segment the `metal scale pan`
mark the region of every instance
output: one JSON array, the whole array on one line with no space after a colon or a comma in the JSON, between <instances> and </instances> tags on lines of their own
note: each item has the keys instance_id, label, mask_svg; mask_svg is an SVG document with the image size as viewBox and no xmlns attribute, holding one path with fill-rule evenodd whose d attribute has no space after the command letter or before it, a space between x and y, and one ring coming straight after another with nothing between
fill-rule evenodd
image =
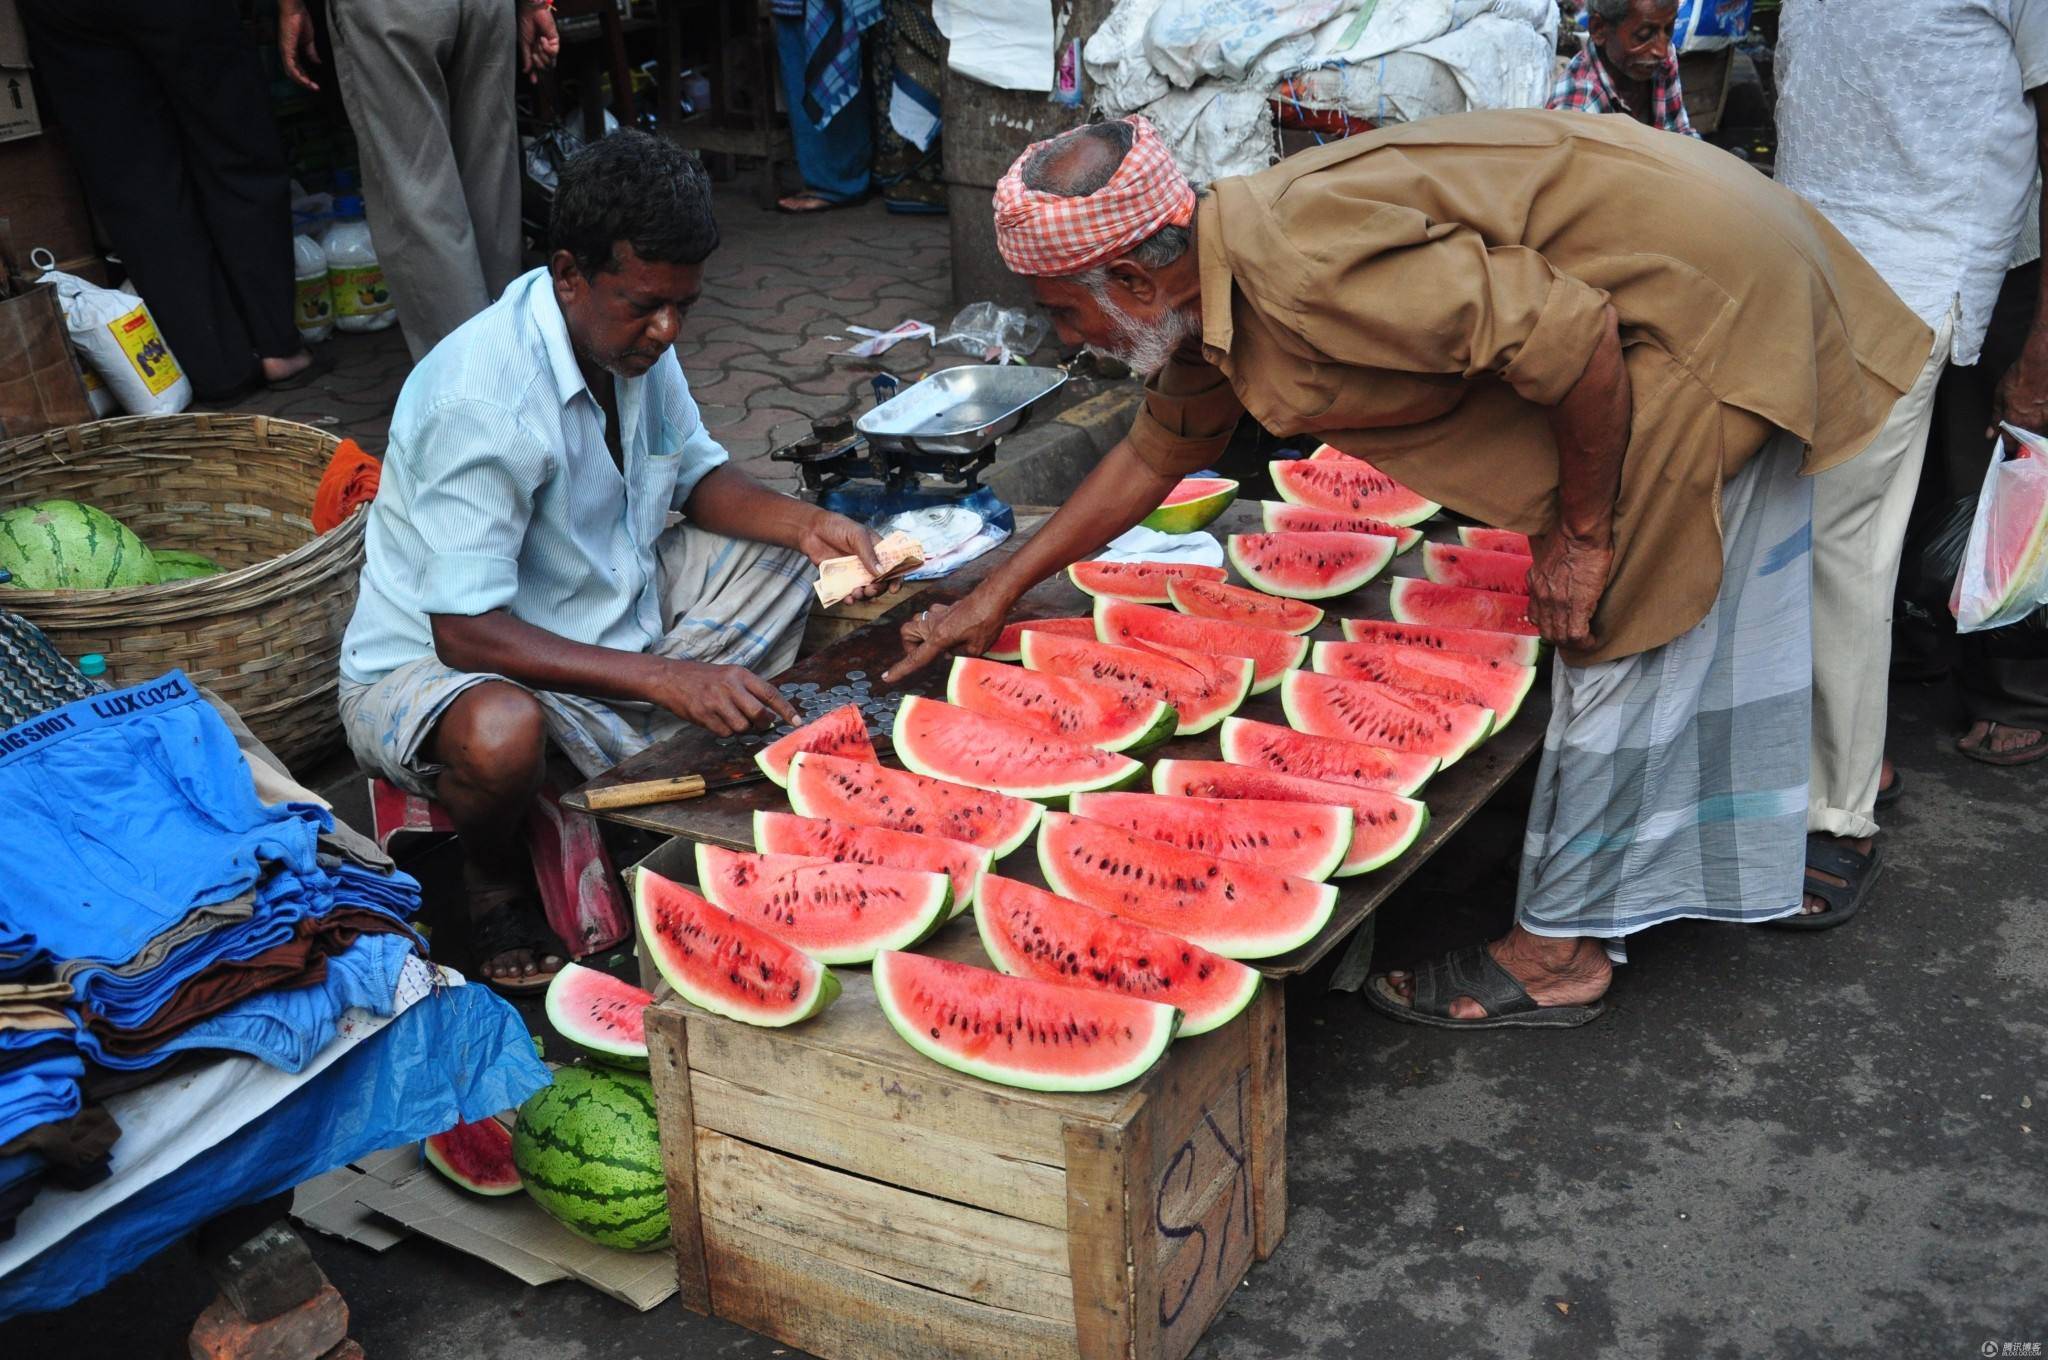
<instances>
[{"instance_id":1,"label":"metal scale pan","mask_svg":"<svg viewBox=\"0 0 2048 1360\"><path fill-rule=\"evenodd\" d=\"M1050 367L962 365L932 374L866 412L855 423L856 430L878 451L959 457L979 453L1021 425L1031 407L1066 383L1067 373Z\"/></svg>"}]
</instances>

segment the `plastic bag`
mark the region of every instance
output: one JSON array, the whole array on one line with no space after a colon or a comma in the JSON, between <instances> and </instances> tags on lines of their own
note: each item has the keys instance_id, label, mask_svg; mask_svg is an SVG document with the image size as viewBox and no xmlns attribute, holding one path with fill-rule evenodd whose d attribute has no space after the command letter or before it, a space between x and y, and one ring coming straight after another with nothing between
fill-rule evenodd
<instances>
[{"instance_id":1,"label":"plastic bag","mask_svg":"<svg viewBox=\"0 0 2048 1360\"><path fill-rule=\"evenodd\" d=\"M1961 634L2014 624L2048 601L2048 441L2004 424L1982 488L1949 605ZM2015 455L2007 458L2007 435L2019 446Z\"/></svg>"},{"instance_id":2,"label":"plastic bag","mask_svg":"<svg viewBox=\"0 0 2048 1360\"><path fill-rule=\"evenodd\" d=\"M192 400L192 384L175 360L144 303L131 294L101 287L63 271L45 270L40 279L55 286L72 344L84 355L88 365L111 390L122 410L133 415L173 414L185 410Z\"/></svg>"},{"instance_id":3,"label":"plastic bag","mask_svg":"<svg viewBox=\"0 0 2048 1360\"><path fill-rule=\"evenodd\" d=\"M953 350L976 355L986 362L1003 363L1026 359L1042 342L1050 326L1043 316L1016 309L1003 308L992 302L977 302L964 307L953 319L946 334L933 342L933 350Z\"/></svg>"}]
</instances>

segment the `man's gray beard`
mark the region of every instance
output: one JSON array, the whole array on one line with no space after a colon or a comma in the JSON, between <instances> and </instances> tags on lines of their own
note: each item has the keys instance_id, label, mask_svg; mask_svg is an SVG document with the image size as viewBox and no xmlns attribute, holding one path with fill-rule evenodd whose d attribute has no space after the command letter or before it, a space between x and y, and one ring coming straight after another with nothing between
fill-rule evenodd
<instances>
[{"instance_id":1,"label":"man's gray beard","mask_svg":"<svg viewBox=\"0 0 2048 1360\"><path fill-rule=\"evenodd\" d=\"M1118 335L1118 341L1106 351L1141 377L1149 377L1162 369L1178 349L1197 333L1196 323L1188 312L1176 309L1155 322L1142 322L1132 317L1112 300L1106 283L1090 283L1089 289Z\"/></svg>"}]
</instances>

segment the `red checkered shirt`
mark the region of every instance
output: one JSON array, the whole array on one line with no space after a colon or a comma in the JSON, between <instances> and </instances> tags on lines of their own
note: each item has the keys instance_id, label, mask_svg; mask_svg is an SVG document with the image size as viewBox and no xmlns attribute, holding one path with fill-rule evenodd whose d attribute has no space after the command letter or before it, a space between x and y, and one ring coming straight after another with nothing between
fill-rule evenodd
<instances>
[{"instance_id":1,"label":"red checkered shirt","mask_svg":"<svg viewBox=\"0 0 2048 1360\"><path fill-rule=\"evenodd\" d=\"M1595 45L1590 43L1564 68L1545 107L1593 113L1616 113L1633 117L1633 113L1612 84L1611 76ZM1652 78L1651 87L1654 126L1666 131L1698 137L1684 108L1676 51L1668 52L1665 64Z\"/></svg>"}]
</instances>

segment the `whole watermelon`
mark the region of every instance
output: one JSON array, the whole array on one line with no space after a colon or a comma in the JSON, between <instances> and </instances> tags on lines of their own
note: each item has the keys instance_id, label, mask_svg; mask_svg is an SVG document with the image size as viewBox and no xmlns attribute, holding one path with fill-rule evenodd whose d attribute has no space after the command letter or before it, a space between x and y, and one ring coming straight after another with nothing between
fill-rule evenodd
<instances>
[{"instance_id":1,"label":"whole watermelon","mask_svg":"<svg viewBox=\"0 0 2048 1360\"><path fill-rule=\"evenodd\" d=\"M513 1161L531 1198L573 1232L600 1245L634 1251L656 1249L669 1239L669 1216L651 1083L646 1076L605 1067L570 1066L556 1070L553 1084L532 1096L519 1110L513 1132Z\"/></svg>"},{"instance_id":2,"label":"whole watermelon","mask_svg":"<svg viewBox=\"0 0 2048 1360\"><path fill-rule=\"evenodd\" d=\"M218 563L200 554L181 550L155 549L152 553L160 583L206 577L218 574L223 570Z\"/></svg>"},{"instance_id":3,"label":"whole watermelon","mask_svg":"<svg viewBox=\"0 0 2048 1360\"><path fill-rule=\"evenodd\" d=\"M126 526L99 508L60 498L33 503L0 513L0 566L12 574L11 586L32 590L112 588L156 584L160 578L150 550Z\"/></svg>"}]
</instances>

